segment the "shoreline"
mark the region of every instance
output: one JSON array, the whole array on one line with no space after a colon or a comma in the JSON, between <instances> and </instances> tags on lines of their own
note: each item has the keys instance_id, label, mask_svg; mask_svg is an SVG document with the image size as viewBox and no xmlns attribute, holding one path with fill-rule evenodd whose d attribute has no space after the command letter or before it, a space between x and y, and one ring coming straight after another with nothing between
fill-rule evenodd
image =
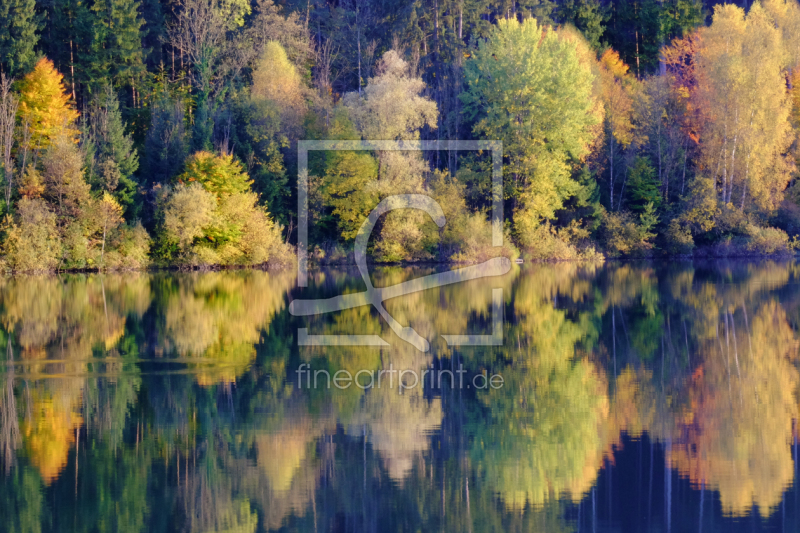
<instances>
[{"instance_id":1,"label":"shoreline","mask_svg":"<svg viewBox=\"0 0 800 533\"><path fill-rule=\"evenodd\" d=\"M281 264L279 265L238 265L182 266L151 266L140 268L108 269L90 268L19 271L6 270L2 273L6 277L72 274L107 274L137 272L155 273L164 272L179 273L237 271L285 272L294 269L296 265ZM582 259L570 259L526 260L522 263L514 263L520 266L566 263L602 265L608 263L653 262L659 260L669 260L682 262L735 260L740 261L791 260L800 258L800 253L711 255L701 254L656 255L635 257L604 257L600 260ZM407 262L368 262L368 265L375 267L401 267L405 268L446 266L463 267L479 263L477 262L430 261L409 261ZM313 263L308 266L310 270L344 268L358 268L354 262L332 262L330 263Z\"/></svg>"}]
</instances>

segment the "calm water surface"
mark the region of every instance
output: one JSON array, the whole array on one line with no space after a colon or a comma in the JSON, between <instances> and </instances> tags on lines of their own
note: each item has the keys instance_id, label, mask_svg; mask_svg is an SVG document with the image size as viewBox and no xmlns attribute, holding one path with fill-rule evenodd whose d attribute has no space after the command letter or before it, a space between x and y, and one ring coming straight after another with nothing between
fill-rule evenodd
<instances>
[{"instance_id":1,"label":"calm water surface","mask_svg":"<svg viewBox=\"0 0 800 533\"><path fill-rule=\"evenodd\" d=\"M800 374L800 265L793 262L665 263L585 267L569 264L516 267L507 275L403 296L386 302L388 313L432 342L427 354L398 339L374 309L363 307L316 317L293 317L288 311L289 301L365 290L356 271L328 270L312 274L309 288L298 288L294 273L237 272L101 275L0 279L0 530L19 532L48 531L443 531L466 532L501 531L799 531L800 495L797 488ZM367 375L388 369L439 372L443 382L400 386L326 388L323 374L315 389L298 369ZM503 288L503 346L448 348L441 334L491 334L493 288ZM298 346L298 327L312 334L378 334L390 343L390 347ZM374 284L385 287L435 271L398 268L374 269ZM503 376L502 388L470 386L491 375ZM463 369L461 385L440 371Z\"/></svg>"}]
</instances>

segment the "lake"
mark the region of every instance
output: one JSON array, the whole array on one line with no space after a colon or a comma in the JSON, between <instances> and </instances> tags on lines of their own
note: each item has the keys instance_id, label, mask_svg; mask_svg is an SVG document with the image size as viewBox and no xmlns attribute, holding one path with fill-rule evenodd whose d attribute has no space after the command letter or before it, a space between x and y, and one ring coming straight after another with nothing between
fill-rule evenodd
<instances>
[{"instance_id":1,"label":"lake","mask_svg":"<svg viewBox=\"0 0 800 533\"><path fill-rule=\"evenodd\" d=\"M800 493L797 488L800 376L800 264L793 262L658 262L650 263L516 265L506 274L405 294L385 301L386 315L430 344L427 352L398 337L374 307L363 306L309 316L294 316L289 307L292 300L330 298L366 290L357 269L311 271L307 288L298 287L295 272L129 273L2 278L0 287L0 531L314 531L337 532L438 531L468 532L501 531L796 531L800 526ZM371 276L376 287L388 287L437 272L436 268L374 267Z\"/></svg>"}]
</instances>

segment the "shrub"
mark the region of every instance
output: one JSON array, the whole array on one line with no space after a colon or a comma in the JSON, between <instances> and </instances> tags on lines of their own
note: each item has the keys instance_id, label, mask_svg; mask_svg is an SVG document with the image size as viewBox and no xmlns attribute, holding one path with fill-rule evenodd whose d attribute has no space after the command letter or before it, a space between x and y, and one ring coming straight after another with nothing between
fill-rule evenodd
<instances>
[{"instance_id":1,"label":"shrub","mask_svg":"<svg viewBox=\"0 0 800 533\"><path fill-rule=\"evenodd\" d=\"M167 197L164 203L161 239L161 254L163 258L176 260L178 264L192 266L237 265L258 265L272 262L285 263L291 260L291 248L282 242L281 233L282 227L271 220L268 213L257 204L257 194L249 192L245 193L224 194L219 199L197 182L188 186L178 185ZM172 256L170 250L174 250L176 257Z\"/></svg>"},{"instance_id":2,"label":"shrub","mask_svg":"<svg viewBox=\"0 0 800 533\"><path fill-rule=\"evenodd\" d=\"M729 204L722 206L716 219L716 225L715 230L718 235L748 235L749 231L749 223L746 216L743 212Z\"/></svg>"},{"instance_id":3,"label":"shrub","mask_svg":"<svg viewBox=\"0 0 800 533\"><path fill-rule=\"evenodd\" d=\"M268 211L254 204L245 217L241 243L242 262L246 264L257 265L268 263L274 265L283 265L292 264L295 258L292 247L284 243L281 238L282 228L271 219Z\"/></svg>"},{"instance_id":4,"label":"shrub","mask_svg":"<svg viewBox=\"0 0 800 533\"><path fill-rule=\"evenodd\" d=\"M537 261L603 261L603 256L588 241L588 231L580 226L577 221L573 221L569 226L557 230L547 223L531 229L527 233L527 245L525 249L527 256L531 259Z\"/></svg>"},{"instance_id":5,"label":"shrub","mask_svg":"<svg viewBox=\"0 0 800 533\"><path fill-rule=\"evenodd\" d=\"M764 228L747 223L746 232L749 238L746 247L748 252L759 255L788 255L794 252L794 242L791 242L786 232L780 229L768 227Z\"/></svg>"},{"instance_id":6,"label":"shrub","mask_svg":"<svg viewBox=\"0 0 800 533\"><path fill-rule=\"evenodd\" d=\"M58 266L61 255L62 245L56 225L56 216L42 199L21 198L17 205L17 215L13 221L7 216L6 236L4 246L6 267L13 271L32 271L53 270Z\"/></svg>"},{"instance_id":7,"label":"shrub","mask_svg":"<svg viewBox=\"0 0 800 533\"><path fill-rule=\"evenodd\" d=\"M63 267L68 268L79 269L96 267L99 257L99 251L90 246L89 240L86 236L84 226L78 221L71 221L62 231L63 257Z\"/></svg>"},{"instance_id":8,"label":"shrub","mask_svg":"<svg viewBox=\"0 0 800 533\"><path fill-rule=\"evenodd\" d=\"M647 204L651 207L645 209L645 213L640 214L638 222L633 215L627 212L605 213L603 218L602 235L605 242L607 253L612 256L647 256L652 255L654 248L651 240L655 235L650 231L655 224L655 219L652 213L652 204Z\"/></svg>"},{"instance_id":9,"label":"shrub","mask_svg":"<svg viewBox=\"0 0 800 533\"><path fill-rule=\"evenodd\" d=\"M504 236L502 249L495 248L492 244L492 228L491 224L482 213L468 215L459 233L453 235L453 239L458 243L458 248L448 256L449 260L456 262L473 263L483 262L493 257L506 257L513 260L519 257L520 252L513 244L510 233L506 230Z\"/></svg>"},{"instance_id":10,"label":"shrub","mask_svg":"<svg viewBox=\"0 0 800 533\"><path fill-rule=\"evenodd\" d=\"M183 261L191 263L189 256L192 255L195 240L203 236L206 227L211 224L214 210L216 206L216 200L212 194L204 189L200 183L193 183L187 186L178 185L172 192L168 194L164 209L163 230L165 239L176 246L178 254Z\"/></svg>"},{"instance_id":11,"label":"shrub","mask_svg":"<svg viewBox=\"0 0 800 533\"><path fill-rule=\"evenodd\" d=\"M772 225L784 230L790 235L796 235L800 234L800 207L794 199L786 198L781 204L777 212L771 221Z\"/></svg>"},{"instance_id":12,"label":"shrub","mask_svg":"<svg viewBox=\"0 0 800 533\"><path fill-rule=\"evenodd\" d=\"M404 209L387 213L384 217L383 224L374 251L376 260L383 262L416 261L424 261L433 259L433 255L428 249L438 240L430 229L435 226L428 215L418 210Z\"/></svg>"},{"instance_id":13,"label":"shrub","mask_svg":"<svg viewBox=\"0 0 800 533\"><path fill-rule=\"evenodd\" d=\"M108 245L110 249L105 252L104 267L111 270L132 269L138 269L147 267L149 263L149 256L151 240L142 224L138 222L134 225L121 225L112 232Z\"/></svg>"},{"instance_id":14,"label":"shrub","mask_svg":"<svg viewBox=\"0 0 800 533\"><path fill-rule=\"evenodd\" d=\"M442 208L446 218L446 224L439 233L433 224L429 223L428 227L432 232L433 241L438 247L439 260L469 263L483 262L493 257L503 256L512 259L519 257L519 252L513 244L509 232L504 232L503 248L495 248L492 244L492 225L485 213L481 211L474 213L467 208L465 187L462 182L442 172L436 172L430 182L431 194Z\"/></svg>"},{"instance_id":15,"label":"shrub","mask_svg":"<svg viewBox=\"0 0 800 533\"><path fill-rule=\"evenodd\" d=\"M665 244L664 249L667 253L675 255L682 255L691 254L695 245L694 240L688 227L684 226L677 220L672 219L664 235L664 240Z\"/></svg>"}]
</instances>

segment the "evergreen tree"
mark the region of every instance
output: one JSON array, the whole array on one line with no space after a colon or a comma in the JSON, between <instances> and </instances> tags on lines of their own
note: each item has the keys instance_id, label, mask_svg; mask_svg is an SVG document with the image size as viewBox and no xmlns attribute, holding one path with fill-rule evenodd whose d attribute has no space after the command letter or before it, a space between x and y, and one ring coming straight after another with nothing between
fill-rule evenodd
<instances>
[{"instance_id":1,"label":"evergreen tree","mask_svg":"<svg viewBox=\"0 0 800 533\"><path fill-rule=\"evenodd\" d=\"M157 70L160 65L167 63L168 58L164 53L164 43L168 40L167 33L166 19L164 13L164 9L160 0L143 0L141 4L141 13L144 23L141 29L143 53L148 70L153 71Z\"/></svg>"},{"instance_id":2,"label":"evergreen tree","mask_svg":"<svg viewBox=\"0 0 800 533\"><path fill-rule=\"evenodd\" d=\"M38 32L40 24L40 19L35 10L35 0L0 0L0 27L4 28L0 36L0 67L2 71L14 77L18 77L25 74L32 69L36 59L36 54L34 50L39 40Z\"/></svg>"},{"instance_id":3,"label":"evergreen tree","mask_svg":"<svg viewBox=\"0 0 800 533\"><path fill-rule=\"evenodd\" d=\"M602 38L605 31L605 24L609 17L608 8L604 6L597 0L566 0L559 3L554 13L554 18L557 22L571 24L581 31L589 44L596 52L603 48Z\"/></svg>"},{"instance_id":4,"label":"evergreen tree","mask_svg":"<svg viewBox=\"0 0 800 533\"><path fill-rule=\"evenodd\" d=\"M143 183L147 188L156 183L167 183L180 172L189 150L189 140L186 125L186 105L184 101L171 97L165 92L156 98L155 102L151 106L151 122L145 139L144 152L144 170L141 175Z\"/></svg>"},{"instance_id":5,"label":"evergreen tree","mask_svg":"<svg viewBox=\"0 0 800 533\"><path fill-rule=\"evenodd\" d=\"M81 89L87 78L84 66L80 60L82 54L88 50L91 42L92 19L87 2L76 0L53 0L47 7L45 19L45 26L42 33L42 47L45 54L66 77L66 82L73 99L77 100L82 96Z\"/></svg>"},{"instance_id":6,"label":"evergreen tree","mask_svg":"<svg viewBox=\"0 0 800 533\"><path fill-rule=\"evenodd\" d=\"M587 164L581 168L576 180L580 186L573 200L574 204L573 209L575 218L582 220L584 224L590 231L594 232L599 226L601 221L603 209L600 200L600 190L596 178Z\"/></svg>"},{"instance_id":7,"label":"evergreen tree","mask_svg":"<svg viewBox=\"0 0 800 533\"><path fill-rule=\"evenodd\" d=\"M139 166L138 152L133 148L133 142L130 136L126 135L117 97L112 88L107 85L93 100L89 107L84 128L84 138L93 157L88 170L90 183L96 188L112 191L117 201L124 207L130 207L136 190L136 184L132 176Z\"/></svg>"},{"instance_id":8,"label":"evergreen tree","mask_svg":"<svg viewBox=\"0 0 800 533\"><path fill-rule=\"evenodd\" d=\"M135 87L136 82L144 72L141 28L144 22L138 15L140 3L136 0L96 0L91 9L92 15L92 43L84 59L86 67L86 80L89 87L100 87L110 81L116 89L123 87ZM135 92L131 102L135 104Z\"/></svg>"},{"instance_id":9,"label":"evergreen tree","mask_svg":"<svg viewBox=\"0 0 800 533\"><path fill-rule=\"evenodd\" d=\"M644 213L648 204L652 205L652 209L656 209L661 205L662 197L659 188L659 182L656 176L655 171L647 158L639 156L637 156L632 169L631 167L627 185L628 189L628 207L633 211L639 213Z\"/></svg>"},{"instance_id":10,"label":"evergreen tree","mask_svg":"<svg viewBox=\"0 0 800 533\"><path fill-rule=\"evenodd\" d=\"M673 38L682 36L702 23L703 19L701 2L694 0L667 0L663 2L655 0L615 0L612 4L612 10L607 32L610 45L619 52L624 62L630 65L636 76L640 78L649 72L655 71L659 63L659 53L662 46L669 44Z\"/></svg>"}]
</instances>

